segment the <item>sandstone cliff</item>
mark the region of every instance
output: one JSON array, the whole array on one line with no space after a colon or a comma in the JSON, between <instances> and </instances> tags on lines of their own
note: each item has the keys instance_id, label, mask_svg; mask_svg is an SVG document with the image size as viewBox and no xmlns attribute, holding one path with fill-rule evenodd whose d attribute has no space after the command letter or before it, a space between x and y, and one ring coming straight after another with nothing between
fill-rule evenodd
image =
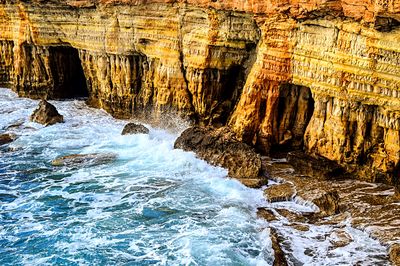
<instances>
[{"instance_id":1,"label":"sandstone cliff","mask_svg":"<svg viewBox=\"0 0 400 266\"><path fill-rule=\"evenodd\" d=\"M400 167L400 0L315 0L311 1L283 0L209 0L168 1L158 0L85 0L78 1L0 0L0 85L10 86L22 96L38 98L64 98L88 94L91 105L103 108L118 117L157 115L167 111L177 111L188 116L202 124L229 125L239 139L255 145L260 151L267 152L277 147L303 147L311 155L324 157L344 165L360 179L398 184Z\"/></svg>"}]
</instances>

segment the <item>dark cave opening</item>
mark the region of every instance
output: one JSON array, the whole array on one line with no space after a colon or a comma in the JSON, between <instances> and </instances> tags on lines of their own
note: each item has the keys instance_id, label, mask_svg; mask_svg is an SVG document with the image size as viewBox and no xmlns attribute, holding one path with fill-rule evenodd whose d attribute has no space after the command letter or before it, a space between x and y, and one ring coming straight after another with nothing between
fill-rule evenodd
<instances>
[{"instance_id":1,"label":"dark cave opening","mask_svg":"<svg viewBox=\"0 0 400 266\"><path fill-rule=\"evenodd\" d=\"M381 17L379 16L375 18L374 28L377 30L381 32L389 32L397 28L399 28L400 24L400 21L397 20L393 18L387 17Z\"/></svg>"},{"instance_id":2,"label":"dark cave opening","mask_svg":"<svg viewBox=\"0 0 400 266\"><path fill-rule=\"evenodd\" d=\"M292 150L299 150L303 148L305 131L309 123L314 111L314 102L310 88L292 84L286 84L281 86L278 105L277 121L275 130L274 139L271 149L271 152L286 152Z\"/></svg>"},{"instance_id":3,"label":"dark cave opening","mask_svg":"<svg viewBox=\"0 0 400 266\"><path fill-rule=\"evenodd\" d=\"M60 46L56 47L50 47L49 50L50 58L50 62L49 62L54 84L53 85L53 90L51 98L57 98L64 99L69 98L84 97L88 97L88 90L87 83L79 56L78 50L72 47Z\"/></svg>"}]
</instances>

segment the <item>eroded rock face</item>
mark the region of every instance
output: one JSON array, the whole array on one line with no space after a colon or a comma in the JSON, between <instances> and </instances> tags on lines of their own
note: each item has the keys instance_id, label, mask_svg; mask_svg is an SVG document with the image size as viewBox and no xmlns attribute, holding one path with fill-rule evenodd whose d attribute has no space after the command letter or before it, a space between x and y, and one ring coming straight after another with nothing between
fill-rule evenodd
<instances>
[{"instance_id":1,"label":"eroded rock face","mask_svg":"<svg viewBox=\"0 0 400 266\"><path fill-rule=\"evenodd\" d=\"M400 101L399 78L400 69L399 0L390 0L274 1L192 0L188 1L140 0L136 1L126 0L30 1L7 0L0 2L0 85L10 86L21 95L36 98L64 98L87 93L89 104L106 110L115 116L124 118L156 116L169 111L177 111L203 125L229 126L238 139L255 146L260 151L267 153L272 149L291 148L303 148L312 156L320 156L336 162L356 177L368 181L382 181L392 184L399 184L400 162Z\"/></svg>"},{"instance_id":2,"label":"eroded rock face","mask_svg":"<svg viewBox=\"0 0 400 266\"><path fill-rule=\"evenodd\" d=\"M42 124L48 126L48 125L52 125L58 123L62 123L63 121L63 116L59 114L56 108L45 100L41 100L37 109L35 109L30 118L31 121Z\"/></svg>"},{"instance_id":3,"label":"eroded rock face","mask_svg":"<svg viewBox=\"0 0 400 266\"><path fill-rule=\"evenodd\" d=\"M261 176L261 158L250 146L235 139L233 134L226 128L215 129L208 127L204 127L194 126L184 131L177 139L173 147L189 151L194 151L198 157L199 157L214 165L221 166L228 169L228 175L231 177L236 178L248 184L253 183L253 188L262 185L266 178Z\"/></svg>"},{"instance_id":4,"label":"eroded rock face","mask_svg":"<svg viewBox=\"0 0 400 266\"><path fill-rule=\"evenodd\" d=\"M137 134L148 134L150 130L143 125L142 124L128 123L123 129L122 133L121 133L122 135Z\"/></svg>"}]
</instances>

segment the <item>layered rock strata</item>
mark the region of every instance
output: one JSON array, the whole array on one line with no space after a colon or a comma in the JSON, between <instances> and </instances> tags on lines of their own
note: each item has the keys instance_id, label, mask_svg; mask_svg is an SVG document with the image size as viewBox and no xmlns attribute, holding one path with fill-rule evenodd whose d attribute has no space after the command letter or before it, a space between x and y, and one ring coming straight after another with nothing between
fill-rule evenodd
<instances>
[{"instance_id":1,"label":"layered rock strata","mask_svg":"<svg viewBox=\"0 0 400 266\"><path fill-rule=\"evenodd\" d=\"M400 22L400 1L363 0L269 1L216 1L212 0L166 1L157 0L137 1L123 0L33 1L0 0L0 85L9 85L21 95L37 98L61 98L88 95L90 104L104 109L118 117L130 117L157 116L165 112L177 111L204 125L228 125L238 139L254 145L263 153L281 147L302 148L312 156L321 156L338 163L361 179L398 184L400 172Z\"/></svg>"}]
</instances>

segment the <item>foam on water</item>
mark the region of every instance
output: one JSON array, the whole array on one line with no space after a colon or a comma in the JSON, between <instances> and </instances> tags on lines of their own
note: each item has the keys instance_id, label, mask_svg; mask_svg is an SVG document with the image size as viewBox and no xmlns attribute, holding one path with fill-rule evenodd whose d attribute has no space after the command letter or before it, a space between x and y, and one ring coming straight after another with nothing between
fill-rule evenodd
<instances>
[{"instance_id":1,"label":"foam on water","mask_svg":"<svg viewBox=\"0 0 400 266\"><path fill-rule=\"evenodd\" d=\"M282 232L291 243L286 249L300 264L313 265L334 265L347 262L349 258L363 257L368 259L369 245L374 245L373 255L384 253L384 248L363 233L346 225L346 230L357 239L352 246L329 253L329 244L319 239L332 227L314 226L308 233L300 233L285 224L284 219L271 224L256 218L257 207L264 206L275 207L264 200L262 190L248 189L235 180L226 178L227 172L195 158L194 154L172 149L177 135L163 130L150 127L150 134L121 136L120 132L126 122L114 119L103 111L89 108L81 101L53 102L65 119L65 123L46 127L28 121L29 116L37 105L37 101L18 98L10 90L0 89L0 132L12 125L7 131L15 132L20 138L0 150L0 265L233 265L272 265L273 257L268 226L282 227ZM108 164L76 168L51 166L50 161L58 156L88 153L115 153L118 159ZM312 211L313 206L299 200L278 205L299 211ZM309 247L315 252L310 255L304 254Z\"/></svg>"}]
</instances>

